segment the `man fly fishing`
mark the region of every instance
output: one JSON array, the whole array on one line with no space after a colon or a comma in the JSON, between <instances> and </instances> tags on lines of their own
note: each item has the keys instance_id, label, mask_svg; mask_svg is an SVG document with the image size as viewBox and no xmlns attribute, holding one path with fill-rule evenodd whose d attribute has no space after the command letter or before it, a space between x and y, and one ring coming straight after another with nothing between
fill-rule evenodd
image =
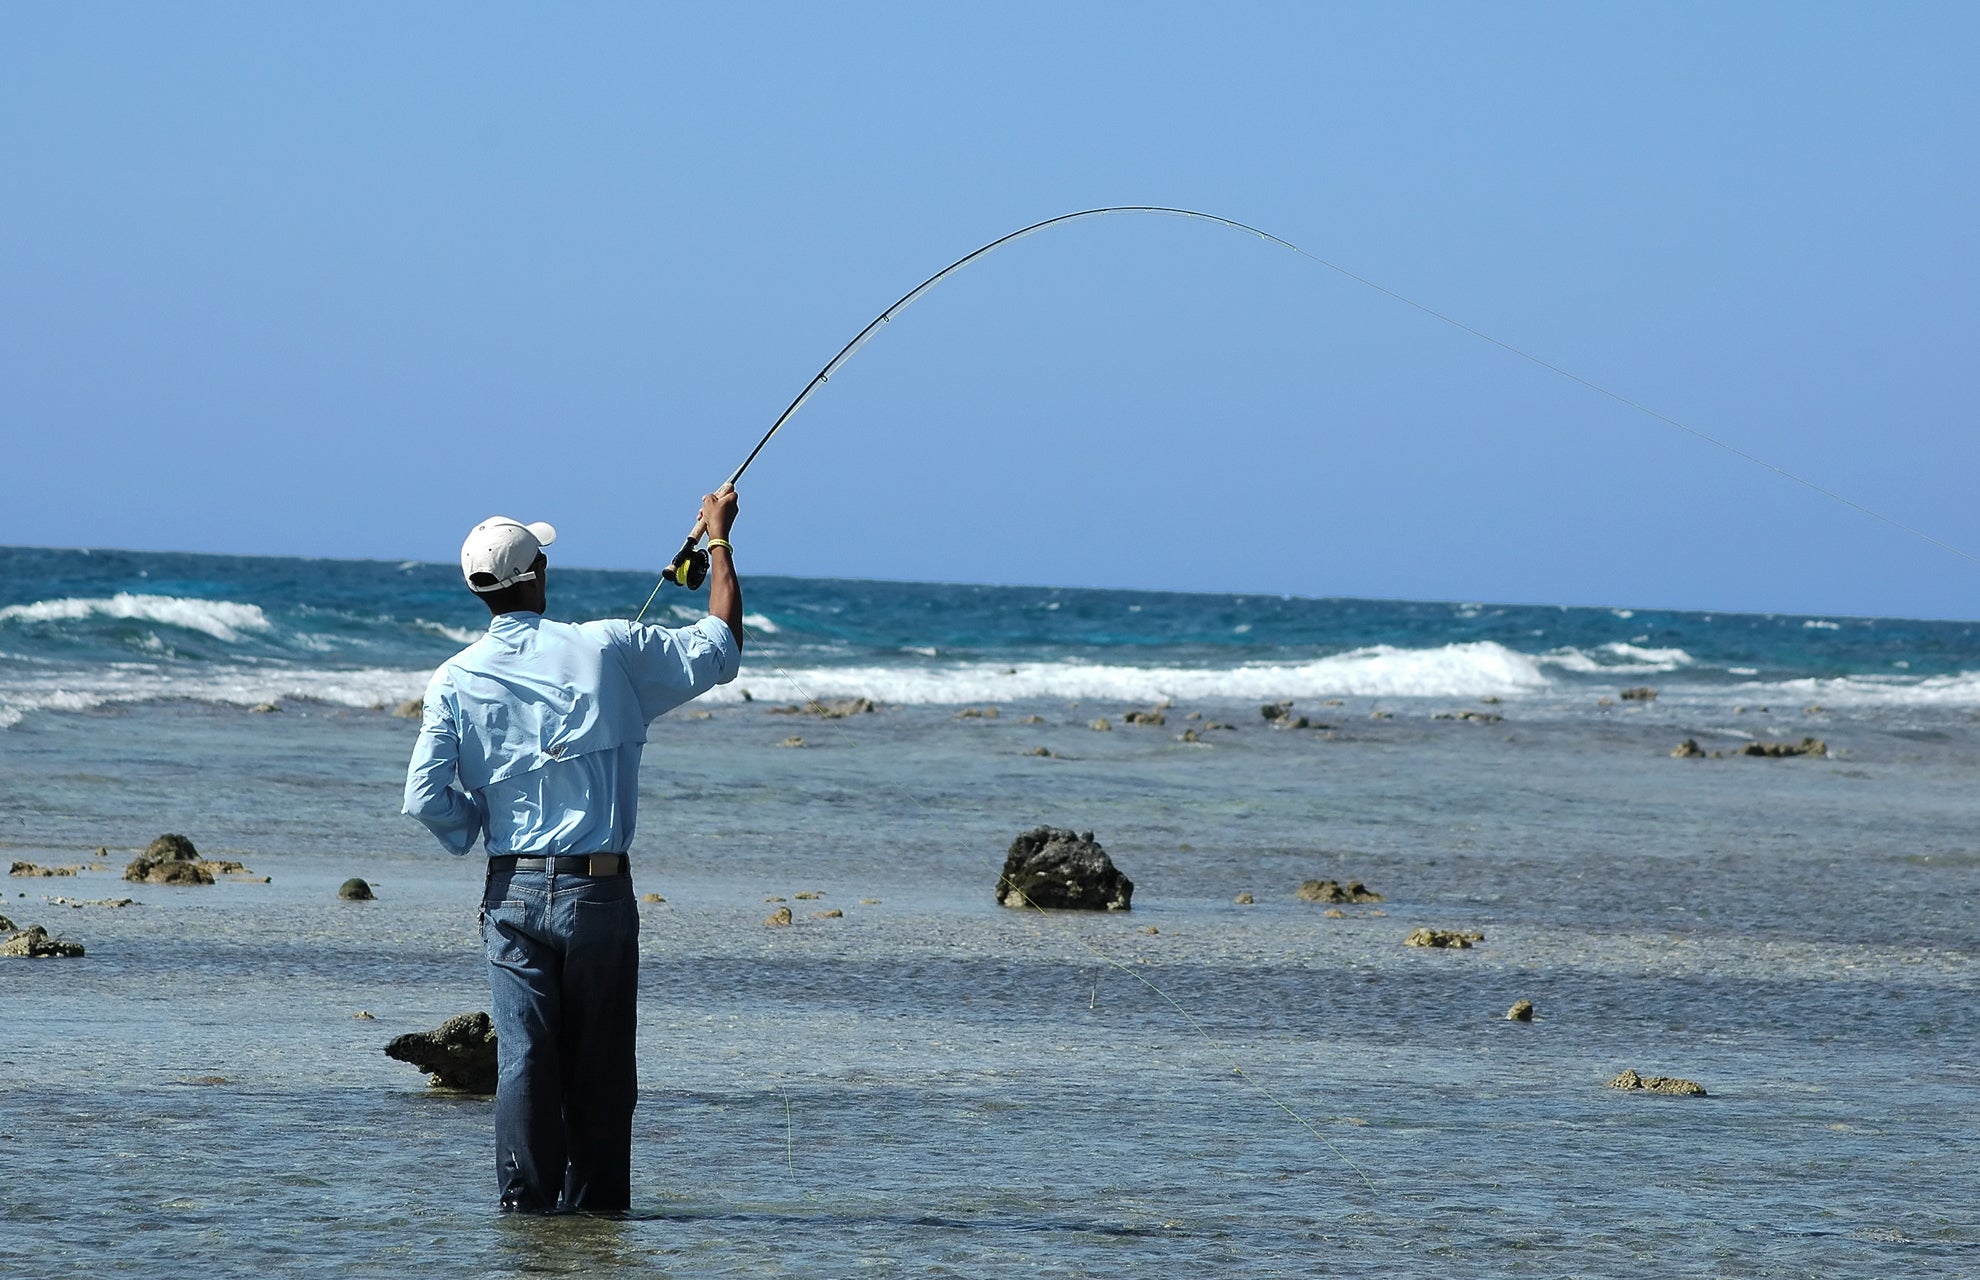
<instances>
[{"instance_id":1,"label":"man fly fishing","mask_svg":"<svg viewBox=\"0 0 1980 1280\"><path fill-rule=\"evenodd\" d=\"M549 525L492 517L471 529L461 549L463 575L493 616L486 634L438 668L425 691L422 723L408 771L403 810L427 826L452 853L465 856L480 838L488 859L480 917L497 1036L496 1171L500 1207L507 1212L624 1211L630 1204L631 1123L635 1104L638 917L628 863L636 822L639 766L649 721L736 676L743 635L741 594L727 537L737 512L735 489L727 485L701 500L699 530L708 533L709 617L677 629L611 619L574 624L546 619Z\"/></svg>"}]
</instances>

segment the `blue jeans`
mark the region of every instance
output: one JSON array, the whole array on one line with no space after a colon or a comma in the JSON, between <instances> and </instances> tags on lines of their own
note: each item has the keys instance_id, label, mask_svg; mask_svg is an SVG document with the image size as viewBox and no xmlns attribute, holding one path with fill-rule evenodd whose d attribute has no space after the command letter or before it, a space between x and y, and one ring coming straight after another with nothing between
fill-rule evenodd
<instances>
[{"instance_id":1,"label":"blue jeans","mask_svg":"<svg viewBox=\"0 0 1980 1280\"><path fill-rule=\"evenodd\" d=\"M630 875L596 877L552 872L490 869L482 904L482 932L492 988L492 1021L497 1032L496 1163L501 1207L526 1212L626 1210L630 1200L631 1123L636 1099L635 1073L638 917Z\"/></svg>"}]
</instances>

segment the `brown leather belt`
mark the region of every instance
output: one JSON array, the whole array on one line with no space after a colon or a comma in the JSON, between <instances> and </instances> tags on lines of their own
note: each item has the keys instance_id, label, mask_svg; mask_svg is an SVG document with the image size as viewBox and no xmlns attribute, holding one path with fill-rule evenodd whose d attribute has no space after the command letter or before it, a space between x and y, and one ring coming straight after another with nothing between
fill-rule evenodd
<instances>
[{"instance_id":1,"label":"brown leather belt","mask_svg":"<svg viewBox=\"0 0 1980 1280\"><path fill-rule=\"evenodd\" d=\"M629 856L616 853L600 854L555 856L493 855L488 858L490 870L538 871L599 877L629 874Z\"/></svg>"}]
</instances>

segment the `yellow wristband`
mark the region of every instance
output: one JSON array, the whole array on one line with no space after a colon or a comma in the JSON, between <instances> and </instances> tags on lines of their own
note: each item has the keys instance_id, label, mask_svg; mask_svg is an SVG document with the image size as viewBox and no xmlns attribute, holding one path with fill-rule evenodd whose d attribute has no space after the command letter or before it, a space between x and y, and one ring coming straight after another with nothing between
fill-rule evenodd
<instances>
[{"instance_id":1,"label":"yellow wristband","mask_svg":"<svg viewBox=\"0 0 1980 1280\"><path fill-rule=\"evenodd\" d=\"M706 543L707 547L711 549L717 546L730 550L733 555L733 546L728 540L721 538L709 538Z\"/></svg>"}]
</instances>

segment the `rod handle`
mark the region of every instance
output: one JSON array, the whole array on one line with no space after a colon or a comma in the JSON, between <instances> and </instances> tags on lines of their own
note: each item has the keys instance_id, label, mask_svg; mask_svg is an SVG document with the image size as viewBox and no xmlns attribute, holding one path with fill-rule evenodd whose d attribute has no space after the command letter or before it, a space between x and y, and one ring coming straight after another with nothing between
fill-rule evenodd
<instances>
[{"instance_id":1,"label":"rod handle","mask_svg":"<svg viewBox=\"0 0 1980 1280\"><path fill-rule=\"evenodd\" d=\"M705 520L697 516L694 526L663 575L663 580L692 591L700 588L706 580L709 564L708 556L705 550L700 549L699 544L706 532ZM725 481L717 494L733 491L734 481Z\"/></svg>"}]
</instances>

